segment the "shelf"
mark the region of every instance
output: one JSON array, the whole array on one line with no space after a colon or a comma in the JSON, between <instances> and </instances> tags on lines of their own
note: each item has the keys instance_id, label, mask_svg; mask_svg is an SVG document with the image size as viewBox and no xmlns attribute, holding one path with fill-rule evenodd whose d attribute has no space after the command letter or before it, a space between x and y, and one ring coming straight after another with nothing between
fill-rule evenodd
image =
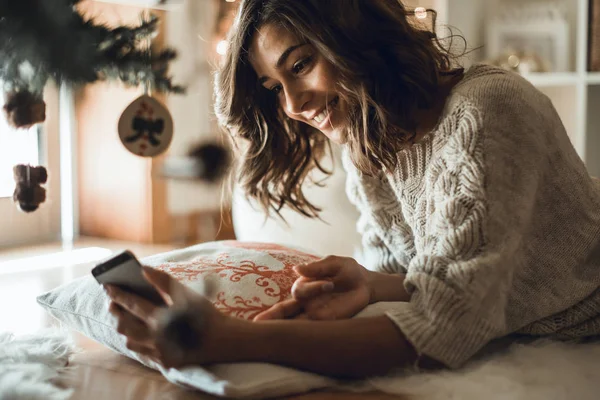
<instances>
[{"instance_id":1,"label":"shelf","mask_svg":"<svg viewBox=\"0 0 600 400\"><path fill-rule=\"evenodd\" d=\"M587 83L590 84L600 85L600 72L589 72L587 75Z\"/></svg>"},{"instance_id":2,"label":"shelf","mask_svg":"<svg viewBox=\"0 0 600 400\"><path fill-rule=\"evenodd\" d=\"M539 87L574 85L582 81L585 83L595 85L600 85L600 72L587 72L582 79L581 76L576 73L538 73L524 74L523 76L533 84Z\"/></svg>"},{"instance_id":3,"label":"shelf","mask_svg":"<svg viewBox=\"0 0 600 400\"><path fill-rule=\"evenodd\" d=\"M96 0L105 3L114 3L123 5L141 7L145 8L164 9L170 9L176 6L181 6L184 0Z\"/></svg>"},{"instance_id":4,"label":"shelf","mask_svg":"<svg viewBox=\"0 0 600 400\"><path fill-rule=\"evenodd\" d=\"M473 54L468 58L474 63L484 60L492 60L490 45L499 33L493 30L493 18L512 6L516 6L512 12L529 12L535 14L537 8L541 19L547 13L543 9L543 2L551 6L547 10L553 9L555 2L563 10L569 27L565 44L561 34L547 36L522 34L518 26L506 37L514 36L513 40L519 37L532 49L544 53L547 45L556 51L567 52L560 58L568 60L568 67L557 72L523 74L525 78L548 97L555 107L579 155L586 161L590 173L595 176L600 176L600 157L595 156L600 148L600 114L596 109L600 101L600 72L587 72L585 69L588 64L590 41L589 33L590 5L600 0L461 0L409 0L417 4L432 4L440 11L439 20L442 24L455 28L466 40L468 47L474 49L481 48L486 50ZM546 53L549 60L553 57ZM507 24L505 28L510 29Z\"/></svg>"},{"instance_id":5,"label":"shelf","mask_svg":"<svg viewBox=\"0 0 600 400\"><path fill-rule=\"evenodd\" d=\"M564 73L536 73L524 74L523 76L533 84L539 87L558 86L573 85L577 84L578 80L578 75L572 72Z\"/></svg>"}]
</instances>

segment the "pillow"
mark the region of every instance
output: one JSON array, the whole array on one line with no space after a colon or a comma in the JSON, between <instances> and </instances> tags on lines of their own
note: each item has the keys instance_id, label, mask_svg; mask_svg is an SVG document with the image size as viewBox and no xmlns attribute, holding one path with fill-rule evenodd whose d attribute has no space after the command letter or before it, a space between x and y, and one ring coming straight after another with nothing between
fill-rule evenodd
<instances>
[{"instance_id":1,"label":"pillow","mask_svg":"<svg viewBox=\"0 0 600 400\"><path fill-rule=\"evenodd\" d=\"M306 179L302 187L303 194L309 201L322 209L319 219L305 217L289 207L283 207L280 212L285 221L277 216L269 215L252 200L247 198L239 186L234 187L231 203L232 211L232 220L236 238L244 240L284 243L293 243L326 254L341 256L357 257L361 251L361 235L357 232L356 225L360 215L357 208L350 202L346 194L346 182L347 174L342 164L342 147L333 146L331 154L326 155L320 160L325 169L334 172L329 177L315 168L310 173L310 179ZM327 178L326 185L321 185L314 182L323 182Z\"/></svg>"},{"instance_id":2,"label":"pillow","mask_svg":"<svg viewBox=\"0 0 600 400\"><path fill-rule=\"evenodd\" d=\"M166 261L155 268L168 272L183 284L192 285L205 279L215 282L216 292L212 301L215 307L227 315L250 320L273 305L290 297L292 285L298 276L292 267L302 264L317 261L319 257L294 249L273 244L232 241L226 241L199 245L194 249L201 252L189 260L179 261Z\"/></svg>"},{"instance_id":3,"label":"pillow","mask_svg":"<svg viewBox=\"0 0 600 400\"><path fill-rule=\"evenodd\" d=\"M221 364L208 367L189 367L179 370L173 369L167 370L150 360L127 349L124 337L116 332L116 321L108 311L108 298L100 286L90 274L38 296L37 302L62 323L103 344L117 352L134 359L151 368L159 370L170 382L200 390L214 395L238 398L247 397L274 397L303 392L319 388L338 386L338 382L325 377L284 367L262 363ZM167 271L185 284L192 285L205 277L214 280L216 296L211 301L223 312L236 317L249 319L274 304L290 296L290 290L296 276L292 266L317 260L321 258L296 249L273 244L225 241L206 243L141 259L143 264Z\"/></svg>"}]
</instances>

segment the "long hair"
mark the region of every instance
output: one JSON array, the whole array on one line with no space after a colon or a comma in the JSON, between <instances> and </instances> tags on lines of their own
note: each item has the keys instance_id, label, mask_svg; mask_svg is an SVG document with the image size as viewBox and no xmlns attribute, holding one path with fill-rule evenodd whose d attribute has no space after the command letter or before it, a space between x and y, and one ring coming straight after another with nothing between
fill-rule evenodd
<instances>
[{"instance_id":1,"label":"long hair","mask_svg":"<svg viewBox=\"0 0 600 400\"><path fill-rule=\"evenodd\" d=\"M412 143L416 135L417 124L414 117L417 110L430 108L436 99L441 75L452 70L453 56L440 42L435 32L418 27L412 19L415 13L396 0L243 0L228 38L228 50L215 77L215 110L219 123L231 136L246 139L246 146L237 169L237 180L247 196L256 200L268 212L273 209L277 214L286 205L309 217L317 217L320 209L305 198L301 187L312 169L317 168L326 173L320 161L330 148L327 138L315 129L303 123L286 118L274 95L261 86L248 58L248 50L256 31L266 24L277 24L312 46L336 69L338 95L348 104L349 112L345 135L352 162L364 174L373 174L385 168L391 170L396 166L396 154ZM436 14L433 10L427 10L432 13L434 27Z\"/></svg>"}]
</instances>

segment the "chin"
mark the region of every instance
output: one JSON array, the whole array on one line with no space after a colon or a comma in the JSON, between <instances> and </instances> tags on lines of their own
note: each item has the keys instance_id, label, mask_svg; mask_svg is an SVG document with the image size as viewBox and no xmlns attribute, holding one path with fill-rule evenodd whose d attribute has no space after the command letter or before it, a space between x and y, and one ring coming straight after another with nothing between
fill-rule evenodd
<instances>
[{"instance_id":1,"label":"chin","mask_svg":"<svg viewBox=\"0 0 600 400\"><path fill-rule=\"evenodd\" d=\"M322 132L328 139L334 143L339 145L343 145L347 143L348 139L347 135L345 134L344 130L340 129L337 129L329 131L325 132Z\"/></svg>"}]
</instances>

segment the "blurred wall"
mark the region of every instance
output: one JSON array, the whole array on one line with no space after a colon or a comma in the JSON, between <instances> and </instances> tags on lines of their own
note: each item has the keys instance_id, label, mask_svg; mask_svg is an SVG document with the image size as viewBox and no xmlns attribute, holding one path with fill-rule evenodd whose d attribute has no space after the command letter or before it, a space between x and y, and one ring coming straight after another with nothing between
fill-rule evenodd
<instances>
[{"instance_id":1,"label":"blurred wall","mask_svg":"<svg viewBox=\"0 0 600 400\"><path fill-rule=\"evenodd\" d=\"M165 211L166 203L164 181L153 176L152 171L161 161L161 156L150 159L134 156L125 149L119 138L117 128L118 120L127 106L144 92L139 88L128 88L118 82L98 82L91 85L86 85L75 92L75 116L77 128L77 177L80 235L107 238L138 242L161 243L170 241L170 217ZM94 20L110 26L139 24L142 8L87 0L78 4L79 9ZM155 41L155 47L160 48L165 40L161 29ZM164 19L165 11L155 11L159 18ZM165 96L156 93L157 100L164 102Z\"/></svg>"},{"instance_id":2,"label":"blurred wall","mask_svg":"<svg viewBox=\"0 0 600 400\"><path fill-rule=\"evenodd\" d=\"M218 134L214 120L212 102L212 86L211 65L214 61L213 36L217 9L213 0L182 0L181 5L171 7L165 17L165 39L167 44L178 51L178 58L171 67L171 73L177 82L187 87L187 94L169 96L167 103L174 119L175 131L169 154L173 156L184 156L191 146L200 142L218 139ZM168 210L173 215L185 215L196 212L212 211L220 209L221 195L221 188L200 182L167 181Z\"/></svg>"}]
</instances>

